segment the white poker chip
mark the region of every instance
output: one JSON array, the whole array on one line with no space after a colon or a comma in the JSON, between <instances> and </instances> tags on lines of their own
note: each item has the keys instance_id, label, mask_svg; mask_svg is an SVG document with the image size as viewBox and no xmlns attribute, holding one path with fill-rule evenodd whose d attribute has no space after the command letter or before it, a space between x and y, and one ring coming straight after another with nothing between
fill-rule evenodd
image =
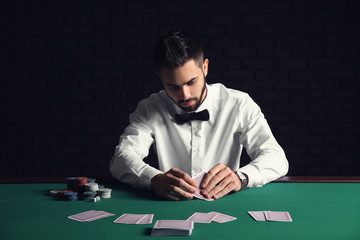
<instances>
[{"instance_id":1,"label":"white poker chip","mask_svg":"<svg viewBox=\"0 0 360 240\"><path fill-rule=\"evenodd\" d=\"M50 192L49 190L49 194L51 197L55 197L59 192L58 190L51 190Z\"/></svg>"},{"instance_id":2,"label":"white poker chip","mask_svg":"<svg viewBox=\"0 0 360 240\"><path fill-rule=\"evenodd\" d=\"M111 193L112 189L108 188L102 188L104 189L100 189L97 191L97 195L102 198L104 199L109 198L111 198Z\"/></svg>"},{"instance_id":3,"label":"white poker chip","mask_svg":"<svg viewBox=\"0 0 360 240\"><path fill-rule=\"evenodd\" d=\"M97 202L100 201L101 198L98 196L95 197L91 199L93 202Z\"/></svg>"},{"instance_id":4,"label":"white poker chip","mask_svg":"<svg viewBox=\"0 0 360 240\"><path fill-rule=\"evenodd\" d=\"M99 190L98 184L96 183L88 183L84 185L86 186L85 187L86 191L97 192L95 191Z\"/></svg>"}]
</instances>

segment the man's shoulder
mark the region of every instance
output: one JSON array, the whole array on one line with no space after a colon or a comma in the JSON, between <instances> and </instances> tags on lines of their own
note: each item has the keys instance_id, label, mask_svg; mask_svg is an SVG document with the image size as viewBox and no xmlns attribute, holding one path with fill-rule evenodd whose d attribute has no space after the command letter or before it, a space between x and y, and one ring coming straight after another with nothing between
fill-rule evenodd
<instances>
[{"instance_id":1,"label":"man's shoulder","mask_svg":"<svg viewBox=\"0 0 360 240\"><path fill-rule=\"evenodd\" d=\"M164 90L160 90L159 92L153 93L147 97L143 99L138 103L141 105L145 105L149 107L153 106L155 107L160 105L166 102L165 101L166 94Z\"/></svg>"},{"instance_id":2,"label":"man's shoulder","mask_svg":"<svg viewBox=\"0 0 360 240\"><path fill-rule=\"evenodd\" d=\"M166 93L162 90L160 92L154 93L138 102L138 105L135 111L130 115L130 119L133 120L135 119L140 120L148 125L150 125L160 119L162 115L166 114L168 108L167 107Z\"/></svg>"},{"instance_id":3,"label":"man's shoulder","mask_svg":"<svg viewBox=\"0 0 360 240\"><path fill-rule=\"evenodd\" d=\"M249 94L245 92L235 89L229 88L224 85L220 83L215 83L209 85L213 94L217 98L223 99L234 100L238 101L245 100L249 98L250 98Z\"/></svg>"}]
</instances>

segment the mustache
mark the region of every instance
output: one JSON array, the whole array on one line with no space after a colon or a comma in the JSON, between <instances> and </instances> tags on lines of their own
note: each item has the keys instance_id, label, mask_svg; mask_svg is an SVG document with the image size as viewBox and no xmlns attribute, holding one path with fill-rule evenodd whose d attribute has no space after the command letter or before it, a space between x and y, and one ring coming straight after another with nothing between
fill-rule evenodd
<instances>
[{"instance_id":1,"label":"mustache","mask_svg":"<svg viewBox=\"0 0 360 240\"><path fill-rule=\"evenodd\" d=\"M194 100L197 101L198 99L196 96L195 98L191 98L186 100L180 100L179 99L178 104L187 103Z\"/></svg>"}]
</instances>

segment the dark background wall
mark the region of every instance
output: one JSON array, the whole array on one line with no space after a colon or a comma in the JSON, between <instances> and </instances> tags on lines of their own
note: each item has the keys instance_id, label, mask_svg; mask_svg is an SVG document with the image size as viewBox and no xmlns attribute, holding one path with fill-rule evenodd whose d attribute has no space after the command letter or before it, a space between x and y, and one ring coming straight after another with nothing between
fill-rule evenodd
<instances>
[{"instance_id":1,"label":"dark background wall","mask_svg":"<svg viewBox=\"0 0 360 240\"><path fill-rule=\"evenodd\" d=\"M138 101L161 88L160 82L155 76L151 67L152 45L159 35L175 28L184 28L196 33L202 38L206 57L210 59L209 83L221 82L229 87L248 92L262 108L276 137L285 150L290 162L290 175L359 175L359 82L359 0L234 0L180 1L160 0L156 1L116 0L101 1L87 0L78 1L60 0L1 0L0 8L0 176L109 176L108 164L120 135L128 122L128 114L134 110Z\"/></svg>"}]
</instances>

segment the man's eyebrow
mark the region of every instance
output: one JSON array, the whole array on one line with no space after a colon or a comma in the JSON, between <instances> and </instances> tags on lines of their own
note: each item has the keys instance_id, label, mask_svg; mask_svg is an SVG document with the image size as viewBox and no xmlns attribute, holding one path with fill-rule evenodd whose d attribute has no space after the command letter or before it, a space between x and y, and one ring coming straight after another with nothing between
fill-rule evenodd
<instances>
[{"instance_id":1,"label":"man's eyebrow","mask_svg":"<svg viewBox=\"0 0 360 240\"><path fill-rule=\"evenodd\" d=\"M185 85L197 79L199 77L197 76L191 79L182 85ZM166 86L173 87L179 86L174 84L169 83L167 84L166 85Z\"/></svg>"},{"instance_id":2,"label":"man's eyebrow","mask_svg":"<svg viewBox=\"0 0 360 240\"><path fill-rule=\"evenodd\" d=\"M199 77L197 76L191 79L186 83L188 83L197 79Z\"/></svg>"}]
</instances>

